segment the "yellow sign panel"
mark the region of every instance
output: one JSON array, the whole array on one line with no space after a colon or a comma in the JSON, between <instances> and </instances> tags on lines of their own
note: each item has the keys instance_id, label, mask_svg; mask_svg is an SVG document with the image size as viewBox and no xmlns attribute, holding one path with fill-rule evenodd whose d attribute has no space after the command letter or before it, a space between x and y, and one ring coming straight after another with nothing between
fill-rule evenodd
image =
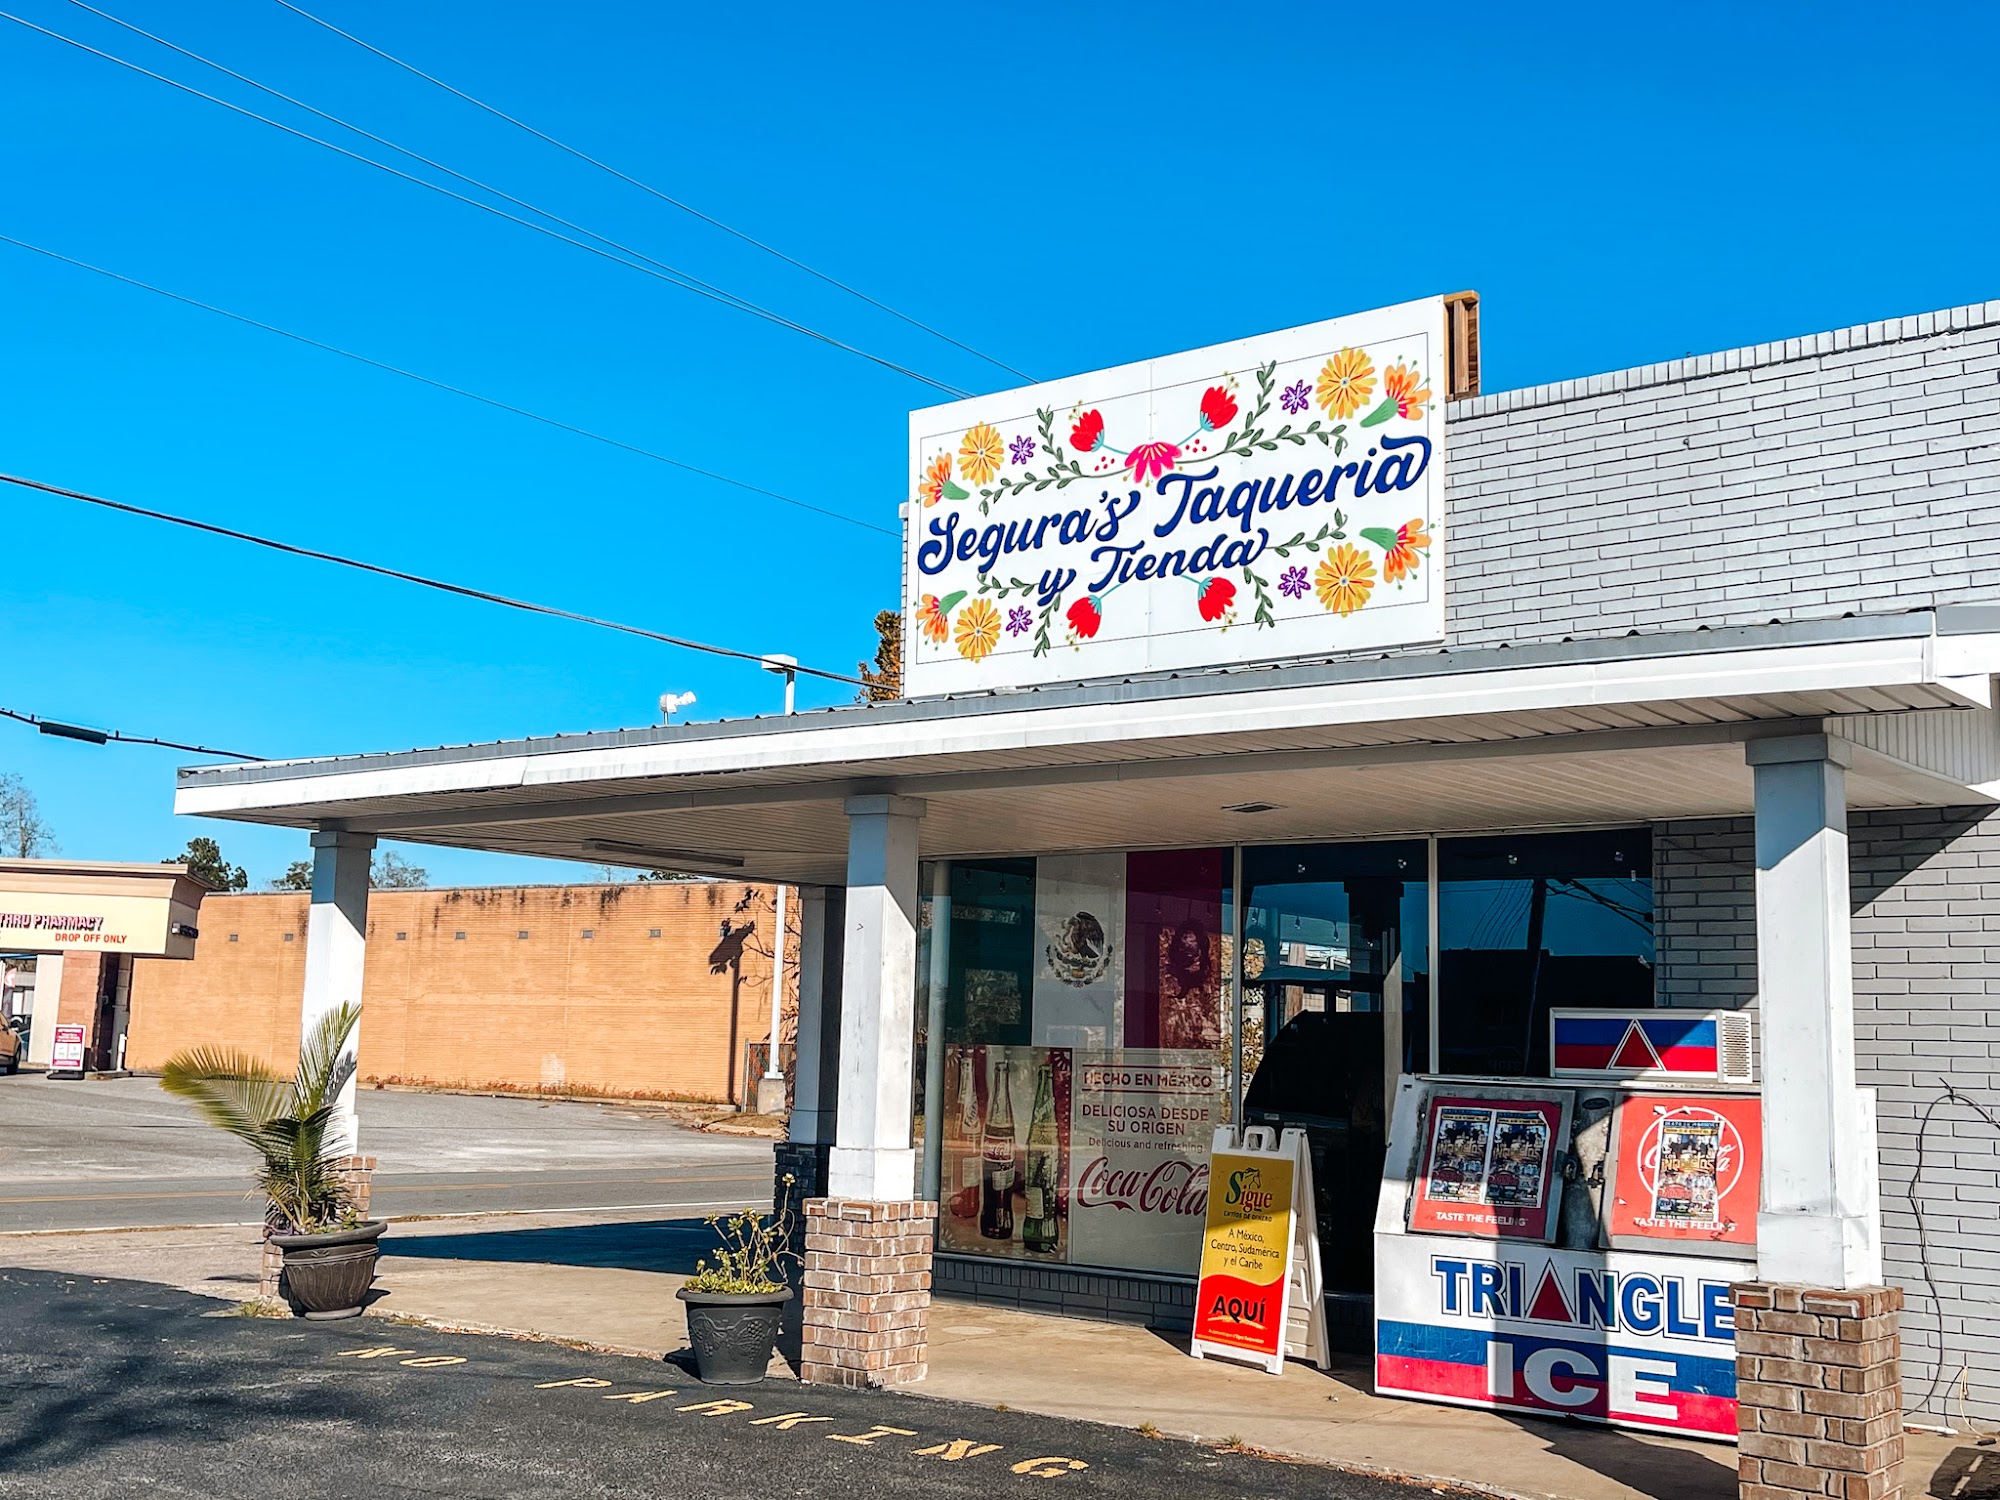
<instances>
[{"instance_id":1,"label":"yellow sign panel","mask_svg":"<svg viewBox=\"0 0 2000 1500\"><path fill-rule=\"evenodd\" d=\"M152 865L0 859L0 951L52 953L95 952L137 957L192 958L200 906L206 888L174 864Z\"/></svg>"},{"instance_id":2,"label":"yellow sign panel","mask_svg":"<svg viewBox=\"0 0 2000 1500\"><path fill-rule=\"evenodd\" d=\"M1259 1153L1213 1153L1193 1335L1199 1343L1241 1350L1274 1359L1281 1357L1285 1341L1287 1286L1293 1232L1294 1162L1287 1156Z\"/></svg>"}]
</instances>

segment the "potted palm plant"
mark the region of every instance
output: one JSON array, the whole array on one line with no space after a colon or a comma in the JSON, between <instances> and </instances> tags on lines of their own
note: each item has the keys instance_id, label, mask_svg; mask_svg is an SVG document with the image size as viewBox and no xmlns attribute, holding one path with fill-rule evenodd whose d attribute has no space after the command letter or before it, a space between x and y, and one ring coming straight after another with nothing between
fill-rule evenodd
<instances>
[{"instance_id":1,"label":"potted palm plant","mask_svg":"<svg viewBox=\"0 0 2000 1500\"><path fill-rule=\"evenodd\" d=\"M791 1214L788 1194L783 1210L768 1217L748 1212L706 1219L720 1240L713 1264L705 1258L697 1262L696 1273L675 1293L686 1305L687 1322L698 1378L709 1384L749 1384L763 1379L773 1356L791 1289L783 1277L783 1262L798 1259L790 1246Z\"/></svg>"},{"instance_id":2,"label":"potted palm plant","mask_svg":"<svg viewBox=\"0 0 2000 1500\"><path fill-rule=\"evenodd\" d=\"M241 1050L204 1047L179 1052L161 1067L162 1089L193 1104L204 1119L248 1144L261 1158L255 1181L267 1200L266 1234L283 1256L282 1286L297 1311L312 1319L336 1319L360 1314L373 1277L384 1221L362 1219L354 1206L342 1170L347 1147L339 1137L328 1141L341 1090L353 1070L353 1059L345 1050L359 1019L358 1006L343 1005L328 1012L303 1040L297 1073L289 1079Z\"/></svg>"}]
</instances>

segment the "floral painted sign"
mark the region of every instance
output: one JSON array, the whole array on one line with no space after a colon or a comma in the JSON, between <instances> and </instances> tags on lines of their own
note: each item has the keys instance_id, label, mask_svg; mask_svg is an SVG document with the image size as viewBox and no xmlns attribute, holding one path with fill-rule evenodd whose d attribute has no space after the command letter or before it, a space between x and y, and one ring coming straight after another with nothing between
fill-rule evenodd
<instances>
[{"instance_id":1,"label":"floral painted sign","mask_svg":"<svg viewBox=\"0 0 2000 1500\"><path fill-rule=\"evenodd\" d=\"M1432 299L912 413L911 498L905 513L905 657L908 691L916 695L1327 655L1443 639L1443 302Z\"/></svg>"}]
</instances>

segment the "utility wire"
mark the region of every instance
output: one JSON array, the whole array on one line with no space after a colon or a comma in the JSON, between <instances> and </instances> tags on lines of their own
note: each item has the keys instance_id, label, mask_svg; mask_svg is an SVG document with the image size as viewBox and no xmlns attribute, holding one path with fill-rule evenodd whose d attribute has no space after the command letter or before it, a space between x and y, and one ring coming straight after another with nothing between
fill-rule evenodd
<instances>
[{"instance_id":1,"label":"utility wire","mask_svg":"<svg viewBox=\"0 0 2000 1500\"><path fill-rule=\"evenodd\" d=\"M837 342L735 294L614 239L536 205L312 105L81 0L69 0L74 6L261 92L476 189L596 241L686 284L688 289L705 291L728 305L832 343ZM895 369L924 381L929 378L894 364ZM928 381L944 390L957 389Z\"/></svg>"},{"instance_id":2,"label":"utility wire","mask_svg":"<svg viewBox=\"0 0 2000 1500\"><path fill-rule=\"evenodd\" d=\"M35 715L0 707L0 717L35 726L44 733L96 743L107 741L163 747L193 753L243 761L261 761L268 758L249 754L184 743L156 737L128 735L115 731L81 730L77 727Z\"/></svg>"},{"instance_id":3,"label":"utility wire","mask_svg":"<svg viewBox=\"0 0 2000 1500\"><path fill-rule=\"evenodd\" d=\"M559 618L716 656L762 664L766 660L762 654L721 647L555 607L522 600L289 543L166 512L146 508L20 476L0 472L0 482L66 498L119 513L142 517L258 546L281 553L329 563L447 593L544 616ZM812 677L864 687L861 678L801 665L788 669Z\"/></svg>"},{"instance_id":4,"label":"utility wire","mask_svg":"<svg viewBox=\"0 0 2000 1500\"><path fill-rule=\"evenodd\" d=\"M551 417L243 315L0 232L0 241L48 258L293 341L518 416L739 489L886 536L899 537L899 532L823 507Z\"/></svg>"},{"instance_id":5,"label":"utility wire","mask_svg":"<svg viewBox=\"0 0 2000 1500\"><path fill-rule=\"evenodd\" d=\"M11 13L0 10L0 17L228 110L444 196L732 308L743 311L869 361L958 398L971 393L823 333L669 267L657 270L658 263L647 264L481 201L276 120Z\"/></svg>"},{"instance_id":6,"label":"utility wire","mask_svg":"<svg viewBox=\"0 0 2000 1500\"><path fill-rule=\"evenodd\" d=\"M622 181L910 325L1023 380L1033 383L1034 377L947 334L794 257L593 156L460 89L287 0L275 0L282 7L502 121L521 130L583 162Z\"/></svg>"}]
</instances>

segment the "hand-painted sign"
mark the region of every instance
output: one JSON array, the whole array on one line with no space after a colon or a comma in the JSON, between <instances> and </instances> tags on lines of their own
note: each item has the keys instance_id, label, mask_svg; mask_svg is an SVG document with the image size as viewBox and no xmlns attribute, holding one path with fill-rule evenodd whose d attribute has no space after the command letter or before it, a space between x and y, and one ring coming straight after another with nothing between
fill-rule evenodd
<instances>
[{"instance_id":1,"label":"hand-painted sign","mask_svg":"<svg viewBox=\"0 0 2000 1500\"><path fill-rule=\"evenodd\" d=\"M915 695L1319 655L1443 639L1443 299L1430 299L911 413L904 601L906 686Z\"/></svg>"},{"instance_id":2,"label":"hand-painted sign","mask_svg":"<svg viewBox=\"0 0 2000 1500\"><path fill-rule=\"evenodd\" d=\"M51 1072L83 1072L85 1065L86 1041L86 1027L74 1024L59 1024L55 1027L49 1067Z\"/></svg>"},{"instance_id":3,"label":"hand-painted sign","mask_svg":"<svg viewBox=\"0 0 2000 1500\"><path fill-rule=\"evenodd\" d=\"M1559 1180L1561 1153L1566 1147L1566 1097L1537 1098L1439 1094L1431 1097L1420 1166L1411 1203L1409 1227L1413 1231L1549 1240Z\"/></svg>"},{"instance_id":4,"label":"hand-painted sign","mask_svg":"<svg viewBox=\"0 0 2000 1500\"><path fill-rule=\"evenodd\" d=\"M1211 1156L1210 1182L1194 1320L1194 1346L1224 1353L1239 1352L1259 1358L1275 1371L1282 1368L1287 1318L1287 1299L1293 1240L1294 1165L1289 1156L1273 1152L1217 1152Z\"/></svg>"},{"instance_id":5,"label":"hand-painted sign","mask_svg":"<svg viewBox=\"0 0 2000 1500\"><path fill-rule=\"evenodd\" d=\"M1377 1390L1462 1405L1577 1417L1617 1425L1733 1439L1737 1431L1733 1311L1728 1287L1745 1274L1741 1263L1656 1255L1567 1251L1505 1242L1477 1245L1430 1236L1408 1236L1376 1260Z\"/></svg>"},{"instance_id":6,"label":"hand-painted sign","mask_svg":"<svg viewBox=\"0 0 2000 1500\"><path fill-rule=\"evenodd\" d=\"M1706 1248L1717 1255L1755 1255L1761 1161L1761 1102L1755 1095L1702 1095L1655 1093L1620 1097L1614 1117L1611 1150L1614 1171L1603 1219L1606 1244L1638 1248L1647 1243L1674 1243Z\"/></svg>"}]
</instances>

